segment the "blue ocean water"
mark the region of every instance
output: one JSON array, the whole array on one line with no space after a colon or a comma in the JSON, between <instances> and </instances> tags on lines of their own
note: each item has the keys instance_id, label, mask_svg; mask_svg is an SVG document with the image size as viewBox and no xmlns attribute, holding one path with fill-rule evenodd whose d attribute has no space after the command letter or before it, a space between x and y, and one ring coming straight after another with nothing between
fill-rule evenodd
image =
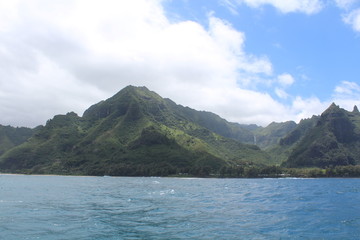
<instances>
[{"instance_id":1,"label":"blue ocean water","mask_svg":"<svg viewBox=\"0 0 360 240\"><path fill-rule=\"evenodd\" d=\"M360 239L360 179L196 179L160 178L91 177L38 176L0 175L0 239L166 239Z\"/></svg>"}]
</instances>

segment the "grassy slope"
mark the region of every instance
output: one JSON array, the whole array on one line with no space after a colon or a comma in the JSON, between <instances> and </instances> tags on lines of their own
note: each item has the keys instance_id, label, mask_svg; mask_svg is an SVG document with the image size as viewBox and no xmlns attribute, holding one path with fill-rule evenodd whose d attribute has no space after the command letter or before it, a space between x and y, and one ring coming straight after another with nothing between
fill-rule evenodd
<instances>
[{"instance_id":1,"label":"grassy slope","mask_svg":"<svg viewBox=\"0 0 360 240\"><path fill-rule=\"evenodd\" d=\"M266 149L271 147L279 143L279 140L283 137L284 137L290 132L295 129L297 125L296 123L292 121L288 121L288 122L277 123L273 122L266 127L264 128L258 128L255 130L253 132L256 137L256 141L258 146L263 149Z\"/></svg>"},{"instance_id":2,"label":"grassy slope","mask_svg":"<svg viewBox=\"0 0 360 240\"><path fill-rule=\"evenodd\" d=\"M36 130L37 129L24 128L26 127L17 128L9 126L4 126L0 125L0 156L5 152L10 149L14 147L23 143L33 135Z\"/></svg>"}]
</instances>

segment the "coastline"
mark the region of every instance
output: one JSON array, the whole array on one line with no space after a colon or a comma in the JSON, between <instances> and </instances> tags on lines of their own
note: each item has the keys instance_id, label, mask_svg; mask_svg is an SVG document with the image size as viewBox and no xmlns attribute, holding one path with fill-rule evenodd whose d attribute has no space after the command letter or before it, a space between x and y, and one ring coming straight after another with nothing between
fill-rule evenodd
<instances>
[{"instance_id":1,"label":"coastline","mask_svg":"<svg viewBox=\"0 0 360 240\"><path fill-rule=\"evenodd\" d=\"M187 176L181 175L158 176L140 176L142 175L136 176L111 176L105 175L101 176L91 175L75 175L77 174L72 175L50 174L41 174L35 173L37 174L21 173L1 173L0 171L0 176L27 176L50 177L80 177L115 178L134 178L138 177L147 178L167 178L190 179L360 179L360 176L320 176L316 177L312 176L267 176L242 177L220 176L201 176L185 175Z\"/></svg>"}]
</instances>

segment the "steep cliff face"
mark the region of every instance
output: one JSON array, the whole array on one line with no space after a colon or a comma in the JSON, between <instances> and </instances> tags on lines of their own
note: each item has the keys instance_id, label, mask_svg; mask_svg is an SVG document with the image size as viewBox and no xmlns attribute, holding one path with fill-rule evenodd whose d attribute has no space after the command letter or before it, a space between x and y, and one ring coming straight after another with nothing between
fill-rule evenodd
<instances>
[{"instance_id":1,"label":"steep cliff face","mask_svg":"<svg viewBox=\"0 0 360 240\"><path fill-rule=\"evenodd\" d=\"M360 139L360 123L360 115L357 111L349 112L340 108L333 103L324 113L322 113L316 125L310 129L302 139L296 145L284 165L290 167L312 167L310 166L322 167L342 165L356 164L360 163L359 155ZM283 144L289 143L289 138L281 140Z\"/></svg>"},{"instance_id":2,"label":"steep cliff face","mask_svg":"<svg viewBox=\"0 0 360 240\"><path fill-rule=\"evenodd\" d=\"M271 160L273 164L280 164L286 161L293 150L297 145L308 133L314 127L315 127L320 117L318 116L314 116L307 119L302 119L292 130L285 134L278 140L278 144L271 146L266 150L269 154L271 156Z\"/></svg>"}]
</instances>

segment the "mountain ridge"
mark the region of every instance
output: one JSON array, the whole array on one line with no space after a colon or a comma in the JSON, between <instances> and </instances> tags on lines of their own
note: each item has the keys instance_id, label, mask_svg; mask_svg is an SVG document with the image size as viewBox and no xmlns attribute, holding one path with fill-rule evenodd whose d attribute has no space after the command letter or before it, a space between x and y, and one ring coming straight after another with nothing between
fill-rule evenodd
<instances>
[{"instance_id":1,"label":"mountain ridge","mask_svg":"<svg viewBox=\"0 0 360 240\"><path fill-rule=\"evenodd\" d=\"M360 164L360 113L356 105L351 113L332 103L321 115L302 120L297 124L292 121L280 123L272 123L265 127L232 123L211 112L199 111L177 104L170 99L164 98L145 87L127 86L111 97L92 105L80 116L73 112L62 115L56 115L44 125L33 129L5 127L0 125L0 172L96 175L141 175L148 176L177 174L181 173L203 176L222 172L243 171L250 166L265 166L274 165L293 168L315 167L326 168L337 166L350 166ZM277 168L268 168L267 170L278 172ZM22 141L11 141L15 136ZM16 130L22 134L15 134Z\"/></svg>"},{"instance_id":2,"label":"mountain ridge","mask_svg":"<svg viewBox=\"0 0 360 240\"><path fill-rule=\"evenodd\" d=\"M349 112L332 103L320 116L316 124L298 143L289 156L288 160L284 164L284 166L293 167L326 167L342 165L351 165L360 164L360 151L358 150L360 146L360 115L357 111ZM353 109L357 109L356 105Z\"/></svg>"},{"instance_id":3,"label":"mountain ridge","mask_svg":"<svg viewBox=\"0 0 360 240\"><path fill-rule=\"evenodd\" d=\"M202 115L199 112L185 108L161 97L157 94L144 87L136 87L130 86L123 89L110 98L93 105L87 109L81 117L72 112L65 115L57 115L52 119L27 142L7 152L0 157L0 168L11 171L16 170L34 172L75 173L94 175L116 175L123 174L125 170L133 167L132 171L155 171L165 168L168 173L176 171L214 171L224 166L244 165L249 163L266 164L268 155L255 146L242 143L217 134L193 120L196 116L191 118L188 113ZM153 172L149 175L158 173Z\"/></svg>"}]
</instances>

